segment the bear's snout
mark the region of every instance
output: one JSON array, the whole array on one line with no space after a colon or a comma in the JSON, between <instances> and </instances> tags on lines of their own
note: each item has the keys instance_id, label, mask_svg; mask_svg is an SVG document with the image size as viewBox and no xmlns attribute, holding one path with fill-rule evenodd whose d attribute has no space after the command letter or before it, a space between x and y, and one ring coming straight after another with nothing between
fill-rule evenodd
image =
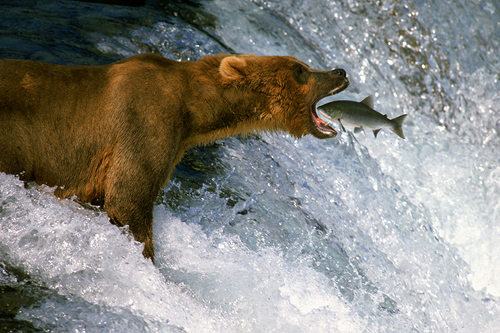
<instances>
[{"instance_id":1,"label":"bear's snout","mask_svg":"<svg viewBox=\"0 0 500 333\"><path fill-rule=\"evenodd\" d=\"M347 75L345 70L340 68L337 68L332 70L333 74L338 75L336 76L346 77Z\"/></svg>"}]
</instances>

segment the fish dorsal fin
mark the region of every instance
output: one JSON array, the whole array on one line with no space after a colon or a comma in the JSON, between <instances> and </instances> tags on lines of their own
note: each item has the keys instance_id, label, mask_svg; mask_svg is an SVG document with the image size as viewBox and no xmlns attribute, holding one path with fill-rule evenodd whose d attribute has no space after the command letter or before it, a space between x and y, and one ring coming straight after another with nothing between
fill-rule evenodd
<instances>
[{"instance_id":1,"label":"fish dorsal fin","mask_svg":"<svg viewBox=\"0 0 500 333\"><path fill-rule=\"evenodd\" d=\"M363 99L360 103L372 109L373 109L374 105L373 101L373 97L371 95L367 96L364 100Z\"/></svg>"}]
</instances>

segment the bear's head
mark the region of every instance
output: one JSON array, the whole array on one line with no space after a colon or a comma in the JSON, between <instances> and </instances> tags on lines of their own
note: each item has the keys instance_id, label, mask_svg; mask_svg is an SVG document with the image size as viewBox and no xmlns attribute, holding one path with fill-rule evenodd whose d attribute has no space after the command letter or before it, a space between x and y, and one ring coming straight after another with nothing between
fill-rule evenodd
<instances>
[{"instance_id":1,"label":"bear's head","mask_svg":"<svg viewBox=\"0 0 500 333\"><path fill-rule=\"evenodd\" d=\"M343 69L335 69L331 71L324 71L312 69L304 63L292 57L240 55L224 57L220 62L219 71L225 85L232 85L237 91L248 93L248 98L257 105L254 109L259 121L265 123L264 128L272 130L279 130L286 131L297 137L310 134L320 139L334 137L337 133L334 129L324 122L317 116L316 107L317 102L326 96L335 94L347 88L349 82Z\"/></svg>"}]
</instances>

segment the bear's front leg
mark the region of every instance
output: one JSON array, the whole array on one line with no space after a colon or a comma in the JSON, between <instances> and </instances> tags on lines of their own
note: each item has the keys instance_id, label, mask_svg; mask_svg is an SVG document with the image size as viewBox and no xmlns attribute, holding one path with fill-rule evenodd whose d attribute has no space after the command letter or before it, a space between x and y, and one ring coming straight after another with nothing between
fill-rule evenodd
<instances>
[{"instance_id":1,"label":"bear's front leg","mask_svg":"<svg viewBox=\"0 0 500 333\"><path fill-rule=\"evenodd\" d=\"M104 209L110 217L110 221L118 226L123 226L128 225L136 241L144 243L145 245L143 252L144 257L149 258L154 262L153 225L153 214L154 200L159 190L159 186L149 177L143 176L129 172L120 175L118 179L111 177L114 181L109 184L105 190Z\"/></svg>"}]
</instances>

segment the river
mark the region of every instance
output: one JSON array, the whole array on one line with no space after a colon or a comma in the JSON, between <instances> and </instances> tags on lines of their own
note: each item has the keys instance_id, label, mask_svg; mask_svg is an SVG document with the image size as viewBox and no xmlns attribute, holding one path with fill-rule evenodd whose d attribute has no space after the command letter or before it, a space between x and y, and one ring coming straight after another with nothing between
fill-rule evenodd
<instances>
[{"instance_id":1,"label":"river","mask_svg":"<svg viewBox=\"0 0 500 333\"><path fill-rule=\"evenodd\" d=\"M293 56L318 69L345 68L352 83L347 90L328 99L360 100L373 94L377 110L392 117L408 113L403 127L406 141L383 129L375 140L371 132L354 134L350 128L333 139L319 140L309 136L298 140L286 134L264 133L222 140L208 146L190 149L174 172L169 186L157 196L154 214L154 235L157 257L156 266L141 256L142 245L129 240L125 232L110 223L105 213L86 209L71 200L58 200L46 186L26 186L13 175L0 174L0 330L27 332L467 332L500 332L500 54L500 3L493 1L416 1L236 0L150 1L140 8L71 1L16 1L0 1L0 57L25 59L71 65L103 65L138 53L153 52L177 60L196 60L209 54L234 53Z\"/></svg>"}]
</instances>

